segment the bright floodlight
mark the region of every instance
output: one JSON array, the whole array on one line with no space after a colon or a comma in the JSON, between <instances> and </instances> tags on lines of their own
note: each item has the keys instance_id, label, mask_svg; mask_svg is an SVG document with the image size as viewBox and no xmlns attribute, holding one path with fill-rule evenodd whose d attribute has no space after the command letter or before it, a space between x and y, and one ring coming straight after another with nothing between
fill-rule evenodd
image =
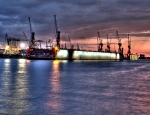
<instances>
[{"instance_id":1,"label":"bright floodlight","mask_svg":"<svg viewBox=\"0 0 150 115\"><path fill-rule=\"evenodd\" d=\"M20 46L21 48L25 48L25 44L23 43L21 43Z\"/></svg>"},{"instance_id":2,"label":"bright floodlight","mask_svg":"<svg viewBox=\"0 0 150 115\"><path fill-rule=\"evenodd\" d=\"M9 49L9 46L6 46L5 48L6 50Z\"/></svg>"}]
</instances>

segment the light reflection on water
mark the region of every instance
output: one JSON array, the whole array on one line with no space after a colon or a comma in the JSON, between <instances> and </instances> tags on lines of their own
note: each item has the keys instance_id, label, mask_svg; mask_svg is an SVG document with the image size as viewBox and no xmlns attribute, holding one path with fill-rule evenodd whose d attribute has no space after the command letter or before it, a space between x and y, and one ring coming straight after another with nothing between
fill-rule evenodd
<instances>
[{"instance_id":1,"label":"light reflection on water","mask_svg":"<svg viewBox=\"0 0 150 115\"><path fill-rule=\"evenodd\" d=\"M46 108L50 109L47 111L49 112L49 110L50 110L52 114L59 113L59 112L61 108L61 94L60 96L61 90L60 77L59 66L60 62L58 60L54 60L52 63L52 70L51 77L49 79L49 83L50 81L49 85L51 86L51 91L49 92L52 92L48 95L49 99L46 105L49 106Z\"/></svg>"},{"instance_id":2,"label":"light reflection on water","mask_svg":"<svg viewBox=\"0 0 150 115\"><path fill-rule=\"evenodd\" d=\"M27 99L26 99L28 95L27 83L26 68L26 64L25 60L15 60L16 62L15 66L14 64L13 64L11 59L5 59L4 62L4 68L3 73L1 77L1 84L2 82L1 88L2 92L0 94L0 103L4 104L2 105L3 109L1 109L1 113L4 114L23 114L27 107L26 105L29 105Z\"/></svg>"},{"instance_id":3,"label":"light reflection on water","mask_svg":"<svg viewBox=\"0 0 150 115\"><path fill-rule=\"evenodd\" d=\"M129 114L138 115L149 115L150 113L150 60L128 61L117 62L111 61L112 62L94 61L67 61L35 60L13 59L0 59L1 68L0 69L0 114L17 115L82 115L131 115Z\"/></svg>"}]
</instances>

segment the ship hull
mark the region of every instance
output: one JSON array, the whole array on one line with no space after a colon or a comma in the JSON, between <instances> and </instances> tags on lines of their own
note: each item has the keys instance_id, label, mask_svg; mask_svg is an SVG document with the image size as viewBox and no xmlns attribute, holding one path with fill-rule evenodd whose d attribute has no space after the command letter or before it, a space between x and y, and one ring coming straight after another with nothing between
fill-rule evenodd
<instances>
[{"instance_id":1,"label":"ship hull","mask_svg":"<svg viewBox=\"0 0 150 115\"><path fill-rule=\"evenodd\" d=\"M136 54L131 54L130 56L130 60L138 60L139 58L140 57Z\"/></svg>"},{"instance_id":2,"label":"ship hull","mask_svg":"<svg viewBox=\"0 0 150 115\"><path fill-rule=\"evenodd\" d=\"M128 54L124 55L124 60L138 60L139 58L138 54L133 54L127 55Z\"/></svg>"},{"instance_id":3,"label":"ship hull","mask_svg":"<svg viewBox=\"0 0 150 115\"><path fill-rule=\"evenodd\" d=\"M56 54L55 59L60 60L120 60L121 58L120 54L118 53L109 52L105 52L89 51L74 50L70 49L68 50L63 49L59 49L61 50L58 50Z\"/></svg>"},{"instance_id":4,"label":"ship hull","mask_svg":"<svg viewBox=\"0 0 150 115\"><path fill-rule=\"evenodd\" d=\"M28 57L25 59L32 60L56 60L53 58L41 57Z\"/></svg>"},{"instance_id":5,"label":"ship hull","mask_svg":"<svg viewBox=\"0 0 150 115\"><path fill-rule=\"evenodd\" d=\"M30 51L30 55L27 56L27 59L34 60L121 60L122 58L121 54L112 52L105 52L89 51L80 50L68 49L62 49L56 50L52 51L54 50L38 49L33 49Z\"/></svg>"}]
</instances>

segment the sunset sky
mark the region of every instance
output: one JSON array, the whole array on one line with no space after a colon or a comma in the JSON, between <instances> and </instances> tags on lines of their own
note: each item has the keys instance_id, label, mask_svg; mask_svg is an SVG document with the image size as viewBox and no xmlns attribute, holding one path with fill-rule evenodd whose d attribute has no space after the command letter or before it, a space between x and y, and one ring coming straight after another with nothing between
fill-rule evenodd
<instances>
[{"instance_id":1,"label":"sunset sky","mask_svg":"<svg viewBox=\"0 0 150 115\"><path fill-rule=\"evenodd\" d=\"M24 37L23 32L24 32L28 35L29 28L28 17L31 17L32 28L35 33L35 39L37 40L42 39L40 40L48 41L48 39L52 39L55 43L54 28L54 15L56 15L57 19L58 28L61 32L61 43L65 43L69 44L68 35L70 36L71 42L75 44L79 43L80 47L83 47L83 49L88 49L97 50L96 48L97 30L103 39L103 43L106 44L106 34L108 34L110 38L112 38L111 42L117 45L112 44L111 46L112 50L119 48L117 44L118 42L116 36L116 31L117 29L122 40L123 47L125 52L127 52L127 34L131 34L130 35L132 42L131 48L131 52L140 54L141 53L145 54L146 56L150 56L150 0L0 0L0 39L1 39L0 43L3 44L5 41L5 33L8 33L8 36L13 37L22 38ZM105 50L106 45L104 45Z\"/></svg>"}]
</instances>

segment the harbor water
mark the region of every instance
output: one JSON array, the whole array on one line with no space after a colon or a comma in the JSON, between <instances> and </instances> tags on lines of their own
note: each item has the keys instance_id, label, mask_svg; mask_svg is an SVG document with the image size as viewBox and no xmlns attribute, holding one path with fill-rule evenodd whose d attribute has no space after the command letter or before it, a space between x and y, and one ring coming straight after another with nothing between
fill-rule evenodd
<instances>
[{"instance_id":1,"label":"harbor water","mask_svg":"<svg viewBox=\"0 0 150 115\"><path fill-rule=\"evenodd\" d=\"M0 59L0 115L150 115L150 60L123 61L71 61L43 60L36 60L14 59Z\"/></svg>"}]
</instances>

